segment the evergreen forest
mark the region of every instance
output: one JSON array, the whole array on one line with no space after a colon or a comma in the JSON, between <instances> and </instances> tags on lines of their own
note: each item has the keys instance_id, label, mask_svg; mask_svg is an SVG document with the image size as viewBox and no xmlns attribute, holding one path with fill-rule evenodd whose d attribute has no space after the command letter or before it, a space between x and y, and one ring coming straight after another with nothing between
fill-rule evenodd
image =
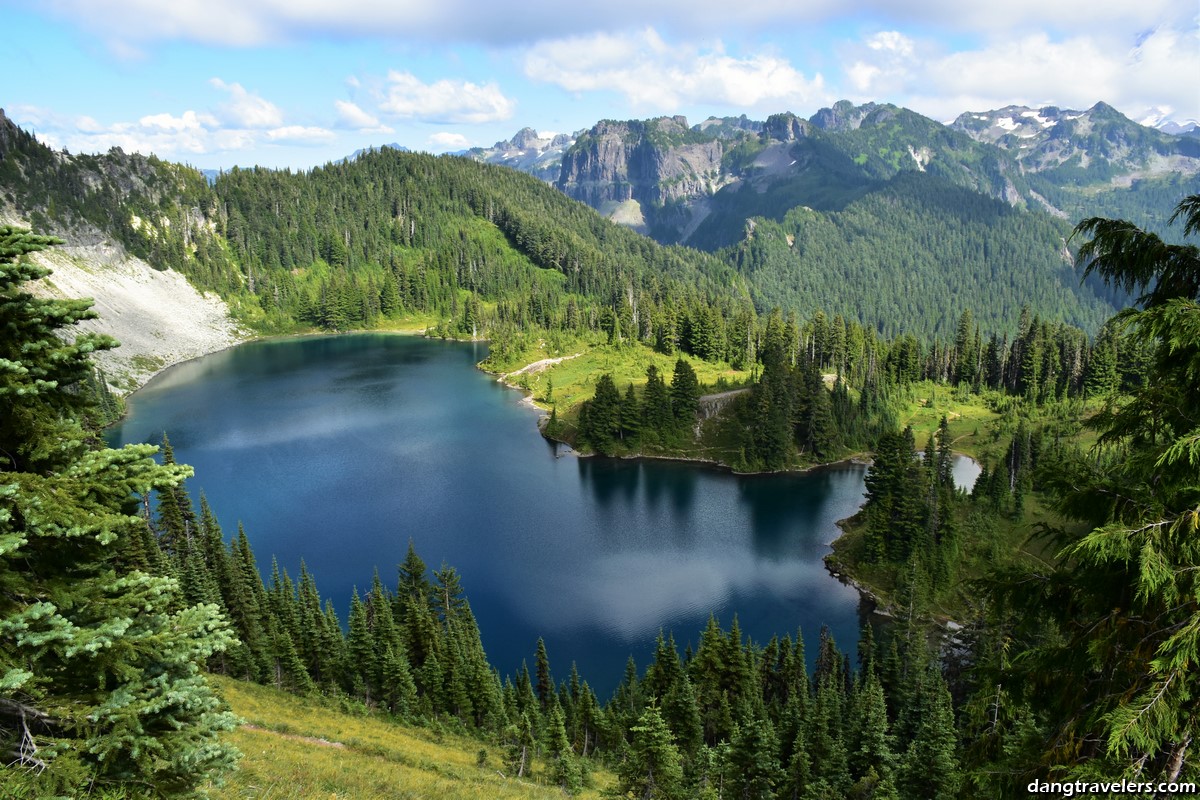
<instances>
[{"instance_id":1,"label":"evergreen forest","mask_svg":"<svg viewBox=\"0 0 1200 800\"><path fill-rule=\"evenodd\" d=\"M711 619L696 648L680 651L670 630L661 633L649 664L630 663L613 697L597 697L584 677L530 642L532 668L501 677L488 663L461 575L449 565L430 571L413 547L393 575L374 574L365 596L322 598L316 573L263 570L243 530L227 535L204 497L192 498L169 444L106 449L97 431L103 412L89 355L116 342L70 328L93 313L86 302L42 299L27 290L45 272L23 257L58 241L5 225L0 233L0 390L6 409L0 422L0 784L18 796L186 797L236 767L238 753L221 735L238 724L211 688L213 674L329 697L396 721L450 727L501 749L504 775L580 791L600 765L617 775L614 796L639 798L943 798L1024 795L1030 782L1081 782L1083 795L1112 780L1138 783L1135 796L1166 797L1197 778L1194 750L1200 621L1200 251L1115 219L1087 218L1074 229L1083 276L1137 299L1096 333L1018 307L1007 331L960 308L942 338L883 333L841 316L758 313L745 277L715 257L652 244L517 176L463 162L386 152L307 173L234 171L207 188L176 171L201 208L161 224L177 207L139 208L129 246L172 248L198 284L229 291L267 326L297 320L332 329L360 326L400 308L426 312L467 337L487 328L503 354L530 331L588 331L611 347L648 347L678 357L671 376L649 371L637 388L599 377L594 396L560 424L601 453L688 437L702 392L689 359L739 362L752 376L729 413L743 467L776 469L861 448L874 452L863 510L851 523L844 566L889 583L890 623L863 627L856 658L824 631L810 671L800 635L750 642L735 620ZM949 419L923 440L897 423L899 402L920 381L989 403L1010 424L970 495L949 479ZM1046 557L1001 559L984 575L965 570L988 527L1023 525L1032 502L1055 510L1029 537ZM1200 195L1179 202L1171 219L1189 240L1200 233ZM82 192L70 218L83 225L100 212ZM141 180L152 187L165 167L145 161ZM77 177L48 165L40 175L69 184ZM953 627L939 616L951 601L956 611Z\"/></svg>"}]
</instances>

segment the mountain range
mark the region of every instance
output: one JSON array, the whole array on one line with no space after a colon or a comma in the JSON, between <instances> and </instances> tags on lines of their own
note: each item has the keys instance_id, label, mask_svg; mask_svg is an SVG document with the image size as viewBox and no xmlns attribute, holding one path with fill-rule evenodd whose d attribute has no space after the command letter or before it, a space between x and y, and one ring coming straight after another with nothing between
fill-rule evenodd
<instances>
[{"instance_id":1,"label":"mountain range","mask_svg":"<svg viewBox=\"0 0 1200 800\"><path fill-rule=\"evenodd\" d=\"M527 171L609 217L664 242L678 242L713 250L740 240L746 219L761 216L777 219L801 204L817 210L835 208L902 171L931 173L1011 205L1072 220L1094 212L1115 213L1154 227L1156 210L1173 205L1159 195L1181 196L1195 187L1200 168L1200 142L1196 125L1165 121L1161 130L1134 122L1103 102L1085 110L1015 106L979 113L965 113L946 125L894 105L843 101L803 119L787 112L760 122L743 117L710 118L693 126L680 116L628 121L606 120L570 136L542 137L526 127L509 141L465 152L468 157Z\"/></svg>"}]
</instances>

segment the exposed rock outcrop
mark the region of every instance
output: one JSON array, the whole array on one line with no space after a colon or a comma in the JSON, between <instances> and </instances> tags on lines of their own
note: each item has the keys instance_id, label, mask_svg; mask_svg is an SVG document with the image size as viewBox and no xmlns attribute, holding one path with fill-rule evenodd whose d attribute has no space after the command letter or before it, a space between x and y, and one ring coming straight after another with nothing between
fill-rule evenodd
<instances>
[{"instance_id":1,"label":"exposed rock outcrop","mask_svg":"<svg viewBox=\"0 0 1200 800\"><path fill-rule=\"evenodd\" d=\"M648 227L678 232L689 225L691 204L715 193L731 180L722 168L722 161L728 147L740 140L720 135L734 129L719 126L714 132L689 127L685 117L677 116L640 121L602 121L580 137L564 155L557 187L567 195L600 209L626 207L629 201L637 201ZM665 239L675 238L668 232Z\"/></svg>"},{"instance_id":2,"label":"exposed rock outcrop","mask_svg":"<svg viewBox=\"0 0 1200 800\"><path fill-rule=\"evenodd\" d=\"M790 112L770 115L764 126L763 133L768 138L784 142L790 142L803 138L808 135L809 124Z\"/></svg>"},{"instance_id":3,"label":"exposed rock outcrop","mask_svg":"<svg viewBox=\"0 0 1200 800\"><path fill-rule=\"evenodd\" d=\"M53 273L32 286L31 291L41 296L71 298L92 298L99 318L78 323L77 330L103 333L115 337L122 346L97 353L94 357L113 390L123 394L137 389L166 366L224 349L250 337L231 318L226 303L214 294L199 293L179 272L155 269L143 260L129 255L123 247L93 230L92 235L70 240L64 245L32 254L30 258ZM11 213L0 212L0 223L28 227L28 223Z\"/></svg>"}]
</instances>

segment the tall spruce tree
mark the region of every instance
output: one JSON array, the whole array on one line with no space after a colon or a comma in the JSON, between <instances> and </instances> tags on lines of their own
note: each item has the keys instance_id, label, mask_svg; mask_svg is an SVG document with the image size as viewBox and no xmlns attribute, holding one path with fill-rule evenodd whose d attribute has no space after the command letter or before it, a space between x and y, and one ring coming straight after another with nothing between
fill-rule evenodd
<instances>
[{"instance_id":1,"label":"tall spruce tree","mask_svg":"<svg viewBox=\"0 0 1200 800\"><path fill-rule=\"evenodd\" d=\"M680 754L674 743L669 729L656 707L648 705L631 729L632 739L627 757L618 768L618 790L622 796L630 796L647 800L681 800L685 795Z\"/></svg>"},{"instance_id":2,"label":"tall spruce tree","mask_svg":"<svg viewBox=\"0 0 1200 800\"><path fill-rule=\"evenodd\" d=\"M137 498L150 491L169 492L191 472L186 467L155 464L152 445L132 445L119 450L98 448L79 422L88 400L74 389L91 374L90 353L116 345L110 338L85 333L69 341L59 337L78 321L94 317L88 301L38 299L23 288L49 272L22 258L57 241L0 225L0 405L0 593L0 775L0 783L19 796L84 795L111 784L132 784L157 795L186 791L233 766L238 753L217 736L236 722L209 688L201 670L205 660L228 646L233 639L215 604L184 605L177 580L122 567L118 556L124 543L141 535Z\"/></svg>"}]
</instances>

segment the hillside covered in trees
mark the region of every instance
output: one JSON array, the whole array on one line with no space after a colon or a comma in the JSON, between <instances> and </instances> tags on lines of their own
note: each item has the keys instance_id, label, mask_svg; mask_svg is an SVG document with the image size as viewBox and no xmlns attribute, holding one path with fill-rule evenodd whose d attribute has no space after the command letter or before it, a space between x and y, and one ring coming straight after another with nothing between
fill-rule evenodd
<instances>
[{"instance_id":1,"label":"hillside covered in trees","mask_svg":"<svg viewBox=\"0 0 1200 800\"><path fill-rule=\"evenodd\" d=\"M700 308L715 326L736 332L747 314L764 315L774 308L806 317L819 310L891 337L903 330L926 343L951 336L947 322L961 313L961 298L986 292L998 301L974 310L984 335L1009 333L1020 308L1094 332L1115 308L1094 281L1080 288L1070 269L1066 226L1045 215L1020 211L940 175L881 167L867 176L845 153L821 150L819 137L794 144L812 148L820 185L849 192L809 210L737 211L739 241L718 254L659 244L618 226L524 173L453 157L435 157L384 149L308 171L250 169L224 172L211 187L193 169L115 150L99 157L55 153L0 116L0 198L39 229L82 240L110 236L154 266L182 271L198 288L220 292L245 321L263 331L366 328L409 320L459 335L485 336L505 346L520 331L594 333L620 325L619 335L693 350L683 341ZM747 185L744 199L769 198ZM840 158L854 169L834 170Z\"/></svg>"},{"instance_id":2,"label":"hillside covered in trees","mask_svg":"<svg viewBox=\"0 0 1200 800\"><path fill-rule=\"evenodd\" d=\"M5 457L0 528L4 644L0 654L5 782L28 794L113 790L127 796L178 795L231 767L237 754L217 736L235 723L210 691L202 669L291 689L343 697L383 714L459 727L503 748L505 774L525 776L537 752L545 780L572 792L586 782L590 759L612 766L621 795L639 797L954 797L1018 794L1031 781L1137 781L1144 796L1169 795L1175 782L1194 780L1197 485L1200 259L1193 245L1171 245L1126 224L1091 218L1080 225L1083 264L1101 278L1143 296L1089 352L1082 334L1028 316L1007 348L991 348L965 314L952 347L925 349L914 339L883 343L858 369L883 385L924 378L972 392L991 386L1019 410L1068 402L1076 392L1106 398L1105 409L1090 420L1100 446L1085 452L1052 438L1053 430L1019 432L969 498L946 481L947 436L932 436L921 459L912 434L881 431L868 484L864 561L892 564L901 576L898 601L909 613L884 629L864 628L856 664L825 634L810 674L799 638L755 643L712 619L695 650L681 653L666 634L646 667L631 663L613 698L597 698L579 674L556 675L544 646L533 652L534 669L502 678L488 665L459 574L448 566L430 573L413 550L392 582L376 576L366 597L350 597L346 629L307 569L296 579L275 569L264 583L243 531L229 542L203 499L197 512L167 445L160 465L146 445L104 450L91 427L88 352L113 344L90 336L64 342L55 334L88 313L85 303L33 299L22 288L39 274L20 255L54 242L9 228L0 231L6 369L0 391L11 404L0 430ZM1046 531L1054 542L1053 561L1014 565L978 587L989 599L963 633L947 642L928 629L928 603L955 575L955 555L970 534L957 523L973 514L1017 515L1029 490L1041 491L1070 522ZM750 395L768 431L777 417L789 446L816 448L823 440L812 394L796 394L820 365L850 357L823 326L792 326L773 315L753 342L760 377ZM1177 210L1187 235L1200 233L1200 198L1190 197ZM664 409L693 397L686 369L678 370ZM152 514L139 499L152 491L159 498Z\"/></svg>"}]
</instances>

